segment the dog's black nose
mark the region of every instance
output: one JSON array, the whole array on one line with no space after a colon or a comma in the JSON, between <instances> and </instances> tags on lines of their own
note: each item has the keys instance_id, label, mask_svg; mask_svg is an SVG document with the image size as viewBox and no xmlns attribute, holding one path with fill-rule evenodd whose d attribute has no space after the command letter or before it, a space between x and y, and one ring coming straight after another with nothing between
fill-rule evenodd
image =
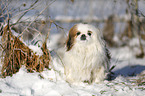
<instances>
[{"instance_id":1,"label":"dog's black nose","mask_svg":"<svg viewBox=\"0 0 145 96\"><path fill-rule=\"evenodd\" d=\"M82 33L81 40L86 40L86 36L87 35L83 34Z\"/></svg>"}]
</instances>

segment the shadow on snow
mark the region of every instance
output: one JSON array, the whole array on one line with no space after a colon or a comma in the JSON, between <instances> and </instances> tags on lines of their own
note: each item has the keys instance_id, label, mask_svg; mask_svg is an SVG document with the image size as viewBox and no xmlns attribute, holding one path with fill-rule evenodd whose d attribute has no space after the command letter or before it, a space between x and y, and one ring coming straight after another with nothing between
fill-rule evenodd
<instances>
[{"instance_id":1,"label":"shadow on snow","mask_svg":"<svg viewBox=\"0 0 145 96\"><path fill-rule=\"evenodd\" d=\"M130 66L126 66L120 69L113 71L112 72L112 73L108 75L108 80L111 81L109 80L114 80L116 77L120 75L126 77L131 77L136 76L136 75L141 73L141 72L145 70L145 66L141 65L134 65Z\"/></svg>"}]
</instances>

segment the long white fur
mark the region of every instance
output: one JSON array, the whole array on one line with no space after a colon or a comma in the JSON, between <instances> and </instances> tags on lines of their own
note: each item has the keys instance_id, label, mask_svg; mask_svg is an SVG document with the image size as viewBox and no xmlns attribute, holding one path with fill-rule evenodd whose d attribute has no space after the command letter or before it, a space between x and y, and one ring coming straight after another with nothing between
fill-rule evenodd
<instances>
[{"instance_id":1,"label":"long white fur","mask_svg":"<svg viewBox=\"0 0 145 96\"><path fill-rule=\"evenodd\" d=\"M100 31L98 29L91 25L87 24L83 24L79 23L81 24L77 24L77 30L81 32L81 34L83 34L87 35L89 29L92 33L91 37L87 36L87 40L85 41L81 41L79 36L77 37L73 46L70 50L65 52L64 56L63 61L65 68L65 70L66 80L71 83L77 83L82 82L87 80L93 83L98 83L104 80L105 76L106 78L105 72L108 71L107 67L106 63L107 65L105 58L106 60L105 49L105 43L103 39L102 41L102 35Z\"/></svg>"}]
</instances>

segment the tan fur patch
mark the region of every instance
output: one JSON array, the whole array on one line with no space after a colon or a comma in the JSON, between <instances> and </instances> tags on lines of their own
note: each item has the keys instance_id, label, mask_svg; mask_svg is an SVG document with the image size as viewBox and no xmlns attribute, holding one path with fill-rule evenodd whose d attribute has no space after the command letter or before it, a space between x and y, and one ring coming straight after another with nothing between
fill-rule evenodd
<instances>
[{"instance_id":1,"label":"tan fur patch","mask_svg":"<svg viewBox=\"0 0 145 96\"><path fill-rule=\"evenodd\" d=\"M68 51L71 49L75 42L76 34L78 32L77 27L77 25L75 25L70 29L69 34L67 38L66 44L67 48L67 52Z\"/></svg>"}]
</instances>

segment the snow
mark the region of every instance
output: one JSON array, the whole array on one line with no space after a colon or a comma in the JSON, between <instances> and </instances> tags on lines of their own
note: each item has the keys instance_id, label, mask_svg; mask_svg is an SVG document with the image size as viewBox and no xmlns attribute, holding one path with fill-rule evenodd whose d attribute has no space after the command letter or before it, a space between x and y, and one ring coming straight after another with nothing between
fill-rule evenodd
<instances>
[{"instance_id":1,"label":"snow","mask_svg":"<svg viewBox=\"0 0 145 96\"><path fill-rule=\"evenodd\" d=\"M129 46L127 46L119 48L110 48L111 54L112 55L111 66L115 65L115 68L113 69L114 75L114 79L110 81L106 80L103 82L99 84L93 84L89 85L85 83L84 83L77 85L72 85L68 83L63 79L64 75L64 71L63 66L60 59L54 50L56 50L58 46L57 45L58 41L62 38L60 34L53 34L52 37L49 37L50 41L48 43L48 47L51 52L52 55L51 70L46 69L42 72L40 73L36 72L32 73L27 73L26 67L22 66L20 70L15 74L12 77L8 76L5 78L0 78L0 96L144 96L145 92L145 86L138 86L137 84L133 83L132 84L132 80L136 80L140 78L138 75L142 73L143 71L145 75L145 56L143 59L139 59L135 58L135 54L140 52L139 48L138 47L138 39L136 38L132 39L129 43ZM107 2L104 0L97 0L93 2L97 2L92 4L92 6L86 6L86 5L90 5L88 2L79 0L74 2L74 4L70 3L66 4L68 5L72 5L68 7L63 5L65 4L59 0L58 0L56 2L49 7L49 14L51 14L52 19L66 21L64 20L70 21L74 19L77 20L84 20L89 19L90 16L93 20L107 19L106 18L112 14L117 14L120 18L124 18L125 20L129 20L130 18L130 14L126 15L125 11L127 6L125 2L127 1L125 1L120 0L115 4L117 5L113 6L115 2L113 1L115 0L110 0ZM42 5L38 3L41 8L36 9L38 10L33 10L27 13L22 19L23 20L32 21L36 18L32 15L36 15L36 11L39 13L46 5L47 4ZM12 3L11 7L15 9L19 6L16 5L21 5L21 3L27 3L27 7L24 8L28 8L31 4L30 0L22 0L20 4L16 4L16 1L10 3ZM30 50L31 49L39 55L42 55L42 51L41 51L40 47L35 46L33 45L29 45ZM144 2L145 1L141 0L139 2L139 8L142 13L145 13L144 6ZM42 15L37 18L45 21L46 17ZM18 17L16 17L11 20L13 23L17 21ZM0 72L2 66L1 59L0 61ZM92 15L88 10L89 8L89 11L91 7L92 9ZM145 41L142 41L143 45L145 50ZM118 30L122 25L122 22L116 30ZM118 42L119 40L116 36L114 39ZM20 35L14 32L13 32L14 35L17 36ZM59 10L64 10L67 9L66 12ZM102 6L108 6L103 8L102 7ZM140 89L144 87L144 90ZM70 27L67 23L66 25ZM1 41L1 37L0 35L0 39ZM84 7L85 4L86 7ZM17 15L16 13L15 16ZM59 49L62 50L64 49Z\"/></svg>"},{"instance_id":2,"label":"snow","mask_svg":"<svg viewBox=\"0 0 145 96\"><path fill-rule=\"evenodd\" d=\"M134 52L132 49L131 51L129 47L124 47L120 48L110 48L111 53L112 57L111 66L116 65L116 66L113 70L115 78L111 81L106 80L103 82L99 84L94 84L88 85L90 84L82 83L77 85L73 85L68 83L63 79L64 75L63 64L62 64L60 59L54 51L51 52L52 55L51 70L46 69L42 72L40 73L36 72L32 73L27 73L26 69L23 65L21 68L17 73L12 76L12 77L8 76L5 78L0 78L0 96L85 96L135 96L143 96L145 92L145 91L140 89L140 86L137 85L131 82L131 80L127 77L135 79L134 78L138 79L137 75L144 71L145 67L144 62L145 62L145 58L141 59L136 59L134 56ZM42 54L40 48L36 46L32 45L28 46L35 52L36 52L41 55ZM137 43L137 39L133 39L130 43L131 46L135 46L139 43ZM50 41L51 43L57 39L55 38L59 38L59 37L58 33L56 36L54 35L55 40ZM53 49L57 46L52 45L52 48L49 49ZM145 88L145 85L141 87Z\"/></svg>"},{"instance_id":3,"label":"snow","mask_svg":"<svg viewBox=\"0 0 145 96\"><path fill-rule=\"evenodd\" d=\"M35 54L40 56L44 54L43 53L40 47L32 45L29 45L29 47L32 51L33 50L34 53L37 53Z\"/></svg>"},{"instance_id":4,"label":"snow","mask_svg":"<svg viewBox=\"0 0 145 96\"><path fill-rule=\"evenodd\" d=\"M21 96L19 95L26 96L65 96L85 96L83 95L90 96L94 95L101 96L110 96L114 95L121 96L143 96L144 92L131 86L130 84L124 77L120 76L119 76L114 80L110 82L108 81L103 82L105 83L100 84L86 85L88 84L81 86L76 86L70 85L63 80L53 82L50 78L40 79L39 74L40 73L27 73L25 69L26 68L21 68L21 70L13 76L11 77L7 77L3 79L0 79L0 83L1 85L0 89L2 90L1 96Z\"/></svg>"}]
</instances>

